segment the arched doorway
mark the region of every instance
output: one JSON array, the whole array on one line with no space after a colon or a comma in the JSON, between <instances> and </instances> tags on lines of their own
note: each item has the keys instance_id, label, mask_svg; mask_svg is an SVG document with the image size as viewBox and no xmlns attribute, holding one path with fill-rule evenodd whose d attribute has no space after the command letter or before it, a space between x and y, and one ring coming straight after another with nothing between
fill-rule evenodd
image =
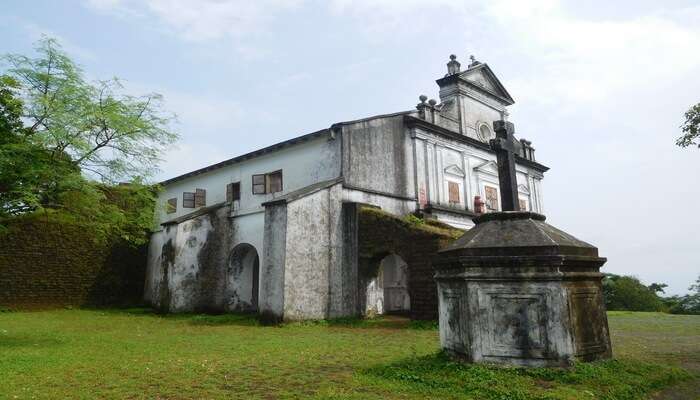
<instances>
[{"instance_id":1,"label":"arched doorway","mask_svg":"<svg viewBox=\"0 0 700 400\"><path fill-rule=\"evenodd\" d=\"M226 296L227 308L231 311L242 311L253 312L258 310L259 286L259 256L254 246L244 243L236 246L231 252L229 256L226 287Z\"/></svg>"},{"instance_id":2,"label":"arched doorway","mask_svg":"<svg viewBox=\"0 0 700 400\"><path fill-rule=\"evenodd\" d=\"M408 288L408 267L406 262L399 256L395 254L390 254L382 258L379 262L376 275L367 281L366 298L366 314L388 314L393 313L398 314L410 312L410 298Z\"/></svg>"}]
</instances>

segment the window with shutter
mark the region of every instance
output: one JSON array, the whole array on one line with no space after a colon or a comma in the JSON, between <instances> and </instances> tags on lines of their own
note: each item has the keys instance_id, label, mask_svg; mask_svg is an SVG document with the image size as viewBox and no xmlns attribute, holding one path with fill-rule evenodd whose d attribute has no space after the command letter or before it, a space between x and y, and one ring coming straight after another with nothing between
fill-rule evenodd
<instances>
[{"instance_id":1,"label":"window with shutter","mask_svg":"<svg viewBox=\"0 0 700 400\"><path fill-rule=\"evenodd\" d=\"M240 182L233 182L235 183L231 183L227 184L226 189L226 196L227 202L230 202L240 200Z\"/></svg>"},{"instance_id":2,"label":"window with shutter","mask_svg":"<svg viewBox=\"0 0 700 400\"><path fill-rule=\"evenodd\" d=\"M177 211L177 198L171 198L167 200L166 208L166 212L169 214L174 213Z\"/></svg>"},{"instance_id":3,"label":"window with shutter","mask_svg":"<svg viewBox=\"0 0 700 400\"><path fill-rule=\"evenodd\" d=\"M265 194L266 185L265 184L266 180L264 174L260 174L256 175L252 175L252 190L253 194Z\"/></svg>"},{"instance_id":4,"label":"window with shutter","mask_svg":"<svg viewBox=\"0 0 700 400\"><path fill-rule=\"evenodd\" d=\"M485 204L488 211L498 211L498 202L499 204L498 195L498 190L494 187L488 186L484 186L485 196Z\"/></svg>"},{"instance_id":5,"label":"window with shutter","mask_svg":"<svg viewBox=\"0 0 700 400\"><path fill-rule=\"evenodd\" d=\"M195 207L201 207L206 206L206 190L202 189L196 189L195 194Z\"/></svg>"},{"instance_id":6,"label":"window with shutter","mask_svg":"<svg viewBox=\"0 0 700 400\"><path fill-rule=\"evenodd\" d=\"M189 192L184 192L183 195L183 208L194 208L195 206L195 193Z\"/></svg>"},{"instance_id":7,"label":"window with shutter","mask_svg":"<svg viewBox=\"0 0 700 400\"><path fill-rule=\"evenodd\" d=\"M282 170L270 173L266 175L267 187L267 193L274 193L279 192L283 190L282 181Z\"/></svg>"},{"instance_id":8,"label":"window with shutter","mask_svg":"<svg viewBox=\"0 0 700 400\"><path fill-rule=\"evenodd\" d=\"M449 202L452 203L460 203L459 184L455 182L452 182L448 181L448 186Z\"/></svg>"},{"instance_id":9,"label":"window with shutter","mask_svg":"<svg viewBox=\"0 0 700 400\"><path fill-rule=\"evenodd\" d=\"M529 211L528 208L528 201L521 198L520 200L519 198L519 210L522 211Z\"/></svg>"}]
</instances>

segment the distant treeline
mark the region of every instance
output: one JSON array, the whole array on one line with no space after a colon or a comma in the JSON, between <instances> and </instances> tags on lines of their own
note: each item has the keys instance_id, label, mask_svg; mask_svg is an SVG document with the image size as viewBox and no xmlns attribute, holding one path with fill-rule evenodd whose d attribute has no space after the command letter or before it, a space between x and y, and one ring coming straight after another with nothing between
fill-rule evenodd
<instances>
[{"instance_id":1,"label":"distant treeline","mask_svg":"<svg viewBox=\"0 0 700 400\"><path fill-rule=\"evenodd\" d=\"M661 283L653 283L647 286L632 276L621 276L613 274L607 274L603 279L603 290L606 307L610 311L658 311L676 314L700 314L700 277L689 287L690 293L683 296L664 296L664 289L668 285Z\"/></svg>"}]
</instances>

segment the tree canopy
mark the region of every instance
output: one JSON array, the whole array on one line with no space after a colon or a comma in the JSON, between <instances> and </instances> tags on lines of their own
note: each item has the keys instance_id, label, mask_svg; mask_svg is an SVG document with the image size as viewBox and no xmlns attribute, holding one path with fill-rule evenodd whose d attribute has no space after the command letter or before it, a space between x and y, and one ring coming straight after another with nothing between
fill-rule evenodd
<instances>
[{"instance_id":1,"label":"tree canopy","mask_svg":"<svg viewBox=\"0 0 700 400\"><path fill-rule=\"evenodd\" d=\"M697 146L700 147L700 143L697 141L700 136L700 102L690 108L685 114L685 121L681 127L683 135L676 140L676 144L681 147Z\"/></svg>"},{"instance_id":2,"label":"tree canopy","mask_svg":"<svg viewBox=\"0 0 700 400\"><path fill-rule=\"evenodd\" d=\"M0 218L7 218L41 210L59 211L70 217L104 226L104 230L114 230L129 241L142 242L145 236L136 232L151 227L155 189L142 183L156 172L163 151L178 138L170 128L174 115L163 112L161 95L153 93L135 97L124 92L124 88L117 78L87 82L81 68L65 53L54 39L44 37L36 44L36 58L14 54L2 56L6 69L0 73ZM124 207L145 207L149 210L129 210ZM114 186L126 180L130 185Z\"/></svg>"}]
</instances>

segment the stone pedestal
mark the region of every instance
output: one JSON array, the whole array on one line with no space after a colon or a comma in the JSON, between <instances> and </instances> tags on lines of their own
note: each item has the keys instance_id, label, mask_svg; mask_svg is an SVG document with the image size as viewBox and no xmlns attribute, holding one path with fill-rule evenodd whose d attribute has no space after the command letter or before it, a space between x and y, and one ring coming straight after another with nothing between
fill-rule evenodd
<instances>
[{"instance_id":1,"label":"stone pedestal","mask_svg":"<svg viewBox=\"0 0 700 400\"><path fill-rule=\"evenodd\" d=\"M439 301L439 328L442 348L467 362L490 362L526 366L568 366L575 360L588 361L612 357L606 314L603 301L600 268L607 260L598 256L597 248L547 224L543 215L527 212L500 212L485 214L475 219L476 226L439 254L435 264Z\"/></svg>"}]
</instances>

